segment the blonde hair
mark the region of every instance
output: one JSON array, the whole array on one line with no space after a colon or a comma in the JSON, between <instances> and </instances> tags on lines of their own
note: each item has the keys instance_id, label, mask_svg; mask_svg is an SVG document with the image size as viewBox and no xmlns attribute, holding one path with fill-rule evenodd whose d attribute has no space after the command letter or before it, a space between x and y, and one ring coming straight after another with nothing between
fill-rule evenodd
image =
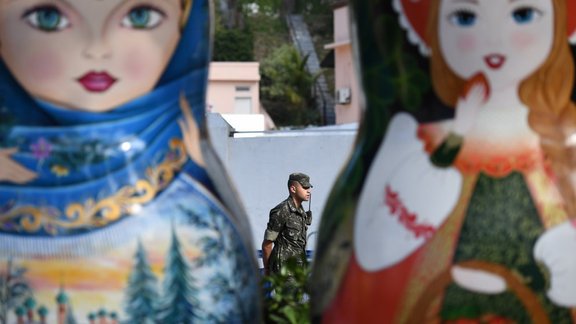
<instances>
[{"instance_id":1,"label":"blonde hair","mask_svg":"<svg viewBox=\"0 0 576 324\"><path fill-rule=\"evenodd\" d=\"M566 0L551 0L553 5L554 19L554 37L552 47L546 61L531 75L520 84L519 91L520 100L529 108L528 124L539 136L542 149L546 158L550 163L555 174L558 187L563 198L568 215L576 215L576 192L570 176L576 169L576 139L572 140L572 136L576 137L576 107L570 97L572 92L574 79L574 63L568 40L567 27ZM429 15L427 41L431 49L430 70L434 90L442 102L454 108L458 98L463 90L466 81L457 76L448 66L441 54L439 46L438 32L440 0L432 0Z\"/></svg>"},{"instance_id":2,"label":"blonde hair","mask_svg":"<svg viewBox=\"0 0 576 324\"><path fill-rule=\"evenodd\" d=\"M191 7L192 9L193 0L182 0L182 15L180 19L180 29L183 30L187 23L190 15Z\"/></svg>"}]
</instances>

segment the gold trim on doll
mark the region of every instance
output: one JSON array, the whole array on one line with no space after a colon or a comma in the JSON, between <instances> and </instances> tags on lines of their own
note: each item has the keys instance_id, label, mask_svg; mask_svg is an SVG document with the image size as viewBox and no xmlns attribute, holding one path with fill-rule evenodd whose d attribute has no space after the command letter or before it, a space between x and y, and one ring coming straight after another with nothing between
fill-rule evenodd
<instances>
[{"instance_id":1,"label":"gold trim on doll","mask_svg":"<svg viewBox=\"0 0 576 324\"><path fill-rule=\"evenodd\" d=\"M188 155L183 141L179 138L173 138L169 144L170 150L174 155L166 158L158 165L147 169L147 179L138 180L133 186L126 186L118 190L115 194L96 202L92 198L82 203L74 203L65 208L64 213L53 207L39 207L23 206L0 216L0 224L6 224L11 221L20 219L20 227L14 231L22 230L28 233L38 232L43 229L52 234L57 234L59 230L64 229L68 230L72 229L95 228L103 227L117 220L123 216L132 214L138 211L142 205L150 201L173 180L176 174L188 160ZM61 218L61 214L65 214L65 219Z\"/></svg>"}]
</instances>

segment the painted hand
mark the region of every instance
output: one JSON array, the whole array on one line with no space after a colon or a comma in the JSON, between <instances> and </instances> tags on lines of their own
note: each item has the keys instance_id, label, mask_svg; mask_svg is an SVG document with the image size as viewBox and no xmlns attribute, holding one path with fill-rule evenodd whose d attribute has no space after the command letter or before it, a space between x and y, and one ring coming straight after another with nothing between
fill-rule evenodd
<instances>
[{"instance_id":1,"label":"painted hand","mask_svg":"<svg viewBox=\"0 0 576 324\"><path fill-rule=\"evenodd\" d=\"M576 306L576 229L574 221L568 221L547 231L538 239L534 248L534 256L536 260L543 263L547 268L550 274L550 288L547 293L548 296L555 304L568 307L572 307Z\"/></svg>"},{"instance_id":2,"label":"painted hand","mask_svg":"<svg viewBox=\"0 0 576 324\"><path fill-rule=\"evenodd\" d=\"M10 156L18 151L17 148L10 148L8 149L0 149L0 181L6 181L15 183L19 184L23 184L31 181L37 177L37 174L25 168L11 159Z\"/></svg>"},{"instance_id":3,"label":"painted hand","mask_svg":"<svg viewBox=\"0 0 576 324\"><path fill-rule=\"evenodd\" d=\"M489 92L488 85L483 75L477 75L469 80L465 88L463 96L458 99L456 106L456 110L454 124L452 131L458 135L465 136L473 127L479 112L486 100Z\"/></svg>"},{"instance_id":4,"label":"painted hand","mask_svg":"<svg viewBox=\"0 0 576 324\"><path fill-rule=\"evenodd\" d=\"M189 156L193 160L198 164L205 167L205 164L201 150L200 141L200 133L192 112L192 108L190 106L188 102L183 94L181 94L180 99L180 107L183 113L183 119L179 120L178 122L180 126L183 136L184 143Z\"/></svg>"}]
</instances>

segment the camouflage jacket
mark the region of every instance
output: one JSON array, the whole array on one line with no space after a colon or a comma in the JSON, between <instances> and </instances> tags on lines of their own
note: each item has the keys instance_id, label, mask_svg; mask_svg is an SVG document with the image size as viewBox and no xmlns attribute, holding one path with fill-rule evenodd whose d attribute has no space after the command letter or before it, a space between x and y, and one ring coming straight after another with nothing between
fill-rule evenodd
<instances>
[{"instance_id":1,"label":"camouflage jacket","mask_svg":"<svg viewBox=\"0 0 576 324\"><path fill-rule=\"evenodd\" d=\"M274 247L271 253L268 265L270 272L279 272L281 268L287 260L294 257L299 265L303 265L306 261L306 254L307 228L311 223L311 216L306 213L302 207L297 208L292 199L289 197L279 204L270 211L269 220L265 234L265 239L274 242Z\"/></svg>"}]
</instances>

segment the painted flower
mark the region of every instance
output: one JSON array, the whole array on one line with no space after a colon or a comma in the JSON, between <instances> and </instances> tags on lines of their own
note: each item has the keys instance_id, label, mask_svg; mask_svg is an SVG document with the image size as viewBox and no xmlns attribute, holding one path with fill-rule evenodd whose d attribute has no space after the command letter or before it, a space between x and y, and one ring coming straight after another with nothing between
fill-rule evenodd
<instances>
[{"instance_id":1,"label":"painted flower","mask_svg":"<svg viewBox=\"0 0 576 324\"><path fill-rule=\"evenodd\" d=\"M177 159L177 155L176 154L174 151L169 151L166 155L166 160L169 161L175 161Z\"/></svg>"},{"instance_id":2,"label":"painted flower","mask_svg":"<svg viewBox=\"0 0 576 324\"><path fill-rule=\"evenodd\" d=\"M67 167L60 165L54 165L53 167L52 165L51 172L54 174L59 177L67 176L69 174L69 170Z\"/></svg>"},{"instance_id":3,"label":"painted flower","mask_svg":"<svg viewBox=\"0 0 576 324\"><path fill-rule=\"evenodd\" d=\"M181 138L171 138L169 142L169 146L172 148L176 148L181 147L183 143Z\"/></svg>"},{"instance_id":4,"label":"painted flower","mask_svg":"<svg viewBox=\"0 0 576 324\"><path fill-rule=\"evenodd\" d=\"M31 144L30 148L34 157L39 160L45 159L49 157L51 153L52 149L52 145L43 137L40 137L36 143Z\"/></svg>"}]
</instances>

